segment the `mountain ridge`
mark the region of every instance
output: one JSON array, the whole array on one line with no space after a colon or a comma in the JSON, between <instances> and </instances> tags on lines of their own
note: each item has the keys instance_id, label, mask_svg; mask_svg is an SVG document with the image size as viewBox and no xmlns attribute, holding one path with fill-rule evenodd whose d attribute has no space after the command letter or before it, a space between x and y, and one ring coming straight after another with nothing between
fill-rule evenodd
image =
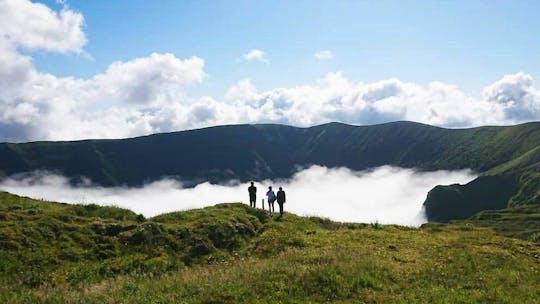
<instances>
[{"instance_id":1,"label":"mountain ridge","mask_svg":"<svg viewBox=\"0 0 540 304\"><path fill-rule=\"evenodd\" d=\"M57 143L79 142L102 141L111 141L135 139L139 138L150 137L158 135L171 134L186 132L205 130L224 127L245 126L279 126L300 129L308 129L322 127L330 125L336 125L352 127L367 127L389 125L396 125L401 124L414 125L430 127L445 130L470 130L484 128L499 128L523 126L531 124L540 124L540 121L525 122L513 125L488 125L469 127L460 127L454 128L438 126L414 121L404 120L399 120L397 121L393 121L380 123L360 125L352 124L336 121L329 122L306 127L277 123L248 123L230 124L210 126L174 131L160 132L148 134L129 137L107 138L92 138L69 140L33 140L17 142L7 141L0 141L0 144L23 144L48 142Z\"/></svg>"}]
</instances>

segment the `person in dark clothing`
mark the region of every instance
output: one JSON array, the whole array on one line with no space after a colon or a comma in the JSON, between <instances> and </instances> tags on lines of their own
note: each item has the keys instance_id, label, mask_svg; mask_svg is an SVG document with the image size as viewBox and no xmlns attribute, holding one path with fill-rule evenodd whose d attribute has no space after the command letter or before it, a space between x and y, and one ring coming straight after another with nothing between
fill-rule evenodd
<instances>
[{"instance_id":1,"label":"person in dark clothing","mask_svg":"<svg viewBox=\"0 0 540 304\"><path fill-rule=\"evenodd\" d=\"M255 208L256 206L256 195L257 189L254 185L254 182L251 182L251 186L249 187L248 188L250 204L251 207Z\"/></svg>"},{"instance_id":2,"label":"person in dark clothing","mask_svg":"<svg viewBox=\"0 0 540 304\"><path fill-rule=\"evenodd\" d=\"M279 187L279 191L278 191L276 196L278 205L279 205L280 217L284 216L283 215L283 206L286 200L286 196L284 191L283 191L282 187Z\"/></svg>"}]
</instances>

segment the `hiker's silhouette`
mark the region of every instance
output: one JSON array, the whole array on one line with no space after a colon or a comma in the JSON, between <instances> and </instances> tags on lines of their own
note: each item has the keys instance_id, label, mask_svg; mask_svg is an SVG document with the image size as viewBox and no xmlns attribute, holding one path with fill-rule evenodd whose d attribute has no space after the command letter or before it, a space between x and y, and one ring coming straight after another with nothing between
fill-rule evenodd
<instances>
[{"instance_id":1,"label":"hiker's silhouette","mask_svg":"<svg viewBox=\"0 0 540 304\"><path fill-rule=\"evenodd\" d=\"M254 208L256 207L256 195L257 189L254 185L254 182L251 182L251 186L249 187L248 188L249 196L250 206Z\"/></svg>"},{"instance_id":2,"label":"hiker's silhouette","mask_svg":"<svg viewBox=\"0 0 540 304\"><path fill-rule=\"evenodd\" d=\"M270 185L269 189L266 194L268 203L269 209L271 216L273 215L274 211L274 202L276 199L275 193L273 191L271 186Z\"/></svg>"},{"instance_id":3,"label":"hiker's silhouette","mask_svg":"<svg viewBox=\"0 0 540 304\"><path fill-rule=\"evenodd\" d=\"M285 206L283 206L286 200L286 196L284 191L283 191L282 187L279 187L279 191L277 193L277 201L279 206L280 218L283 216L283 211L284 213L283 207Z\"/></svg>"}]
</instances>

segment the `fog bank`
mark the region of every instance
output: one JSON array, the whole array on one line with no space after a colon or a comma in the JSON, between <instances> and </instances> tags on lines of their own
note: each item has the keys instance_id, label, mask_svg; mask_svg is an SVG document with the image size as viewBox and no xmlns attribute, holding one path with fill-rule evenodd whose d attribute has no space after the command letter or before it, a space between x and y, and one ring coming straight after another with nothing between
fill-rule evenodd
<instances>
[{"instance_id":1,"label":"fog bank","mask_svg":"<svg viewBox=\"0 0 540 304\"><path fill-rule=\"evenodd\" d=\"M386 166L364 171L355 171L344 168L328 168L320 166L313 166L295 173L290 179L273 181L269 180L256 182L258 190L257 207L260 207L268 186L283 187L287 194L286 210L301 215L316 215L340 221L394 224L417 226L427 221L422 206L429 189L439 184L443 185L468 182L476 177L471 170L419 172L413 169ZM95 203L101 205L113 205L129 209L148 217L167 212L203 207L225 202L248 202L247 184L214 185L209 183L203 183L191 188L184 188L181 183L174 180L166 179L148 184L139 188L126 188L122 187L108 188L87 184L71 186L66 178L58 175L42 173L37 173L21 178L10 178L0 181L0 190L39 199L71 203Z\"/></svg>"}]
</instances>

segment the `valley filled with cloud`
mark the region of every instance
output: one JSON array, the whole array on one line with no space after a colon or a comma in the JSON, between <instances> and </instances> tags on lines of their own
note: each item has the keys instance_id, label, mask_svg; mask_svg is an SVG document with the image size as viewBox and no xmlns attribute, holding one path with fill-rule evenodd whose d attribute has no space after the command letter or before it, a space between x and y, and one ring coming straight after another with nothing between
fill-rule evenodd
<instances>
[{"instance_id":1,"label":"valley filled with cloud","mask_svg":"<svg viewBox=\"0 0 540 304\"><path fill-rule=\"evenodd\" d=\"M266 180L255 183L258 189L257 207L261 209L261 199L265 199L265 195L268 186L273 186L275 192L281 185L287 193L286 211L301 215L320 216L340 221L372 223L395 224L418 226L427 221L422 206L427 194L434 186L469 182L477 176L469 170L420 172L413 169L385 166L363 171L355 171L345 168L328 168L320 166L313 166L296 172L289 180ZM191 188L184 188L181 183L170 179L164 179L138 188L116 187L109 188L96 186L89 183L73 186L69 184L68 179L61 176L42 172L15 178L8 178L0 181L0 189L8 192L40 199L71 203L95 203L101 205L112 205L126 208L149 217L168 212L205 207L225 202L248 202L247 184L240 184L234 181L218 185L203 182Z\"/></svg>"}]
</instances>

